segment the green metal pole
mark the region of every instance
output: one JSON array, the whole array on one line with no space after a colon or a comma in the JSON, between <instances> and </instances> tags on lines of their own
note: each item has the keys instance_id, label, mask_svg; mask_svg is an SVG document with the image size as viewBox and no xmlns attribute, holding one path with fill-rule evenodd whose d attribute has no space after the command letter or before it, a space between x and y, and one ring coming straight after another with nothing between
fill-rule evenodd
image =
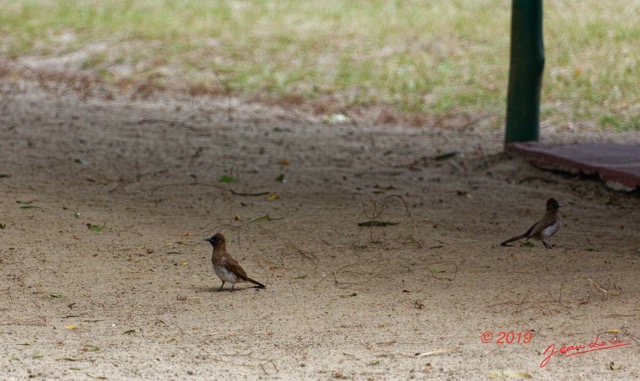
<instances>
[{"instance_id":1,"label":"green metal pole","mask_svg":"<svg viewBox=\"0 0 640 381\"><path fill-rule=\"evenodd\" d=\"M511 48L506 123L505 144L520 141L539 141L539 124L540 96L544 66L544 45L542 28L543 20L543 0L512 0Z\"/></svg>"}]
</instances>

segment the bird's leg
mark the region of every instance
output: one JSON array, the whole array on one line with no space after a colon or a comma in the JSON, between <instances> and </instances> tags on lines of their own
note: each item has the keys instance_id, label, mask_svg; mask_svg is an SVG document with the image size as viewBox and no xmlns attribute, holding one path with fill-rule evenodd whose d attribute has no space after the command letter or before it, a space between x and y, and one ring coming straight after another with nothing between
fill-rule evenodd
<instances>
[{"instance_id":1,"label":"bird's leg","mask_svg":"<svg viewBox=\"0 0 640 381\"><path fill-rule=\"evenodd\" d=\"M234 291L235 283L233 283L232 286L231 290Z\"/></svg>"},{"instance_id":2,"label":"bird's leg","mask_svg":"<svg viewBox=\"0 0 640 381\"><path fill-rule=\"evenodd\" d=\"M546 249L551 249L552 247L552 245L544 239L542 239L542 242Z\"/></svg>"},{"instance_id":3,"label":"bird's leg","mask_svg":"<svg viewBox=\"0 0 640 381\"><path fill-rule=\"evenodd\" d=\"M222 281L222 284L218 290L218 292L222 290L225 283L225 281Z\"/></svg>"}]
</instances>

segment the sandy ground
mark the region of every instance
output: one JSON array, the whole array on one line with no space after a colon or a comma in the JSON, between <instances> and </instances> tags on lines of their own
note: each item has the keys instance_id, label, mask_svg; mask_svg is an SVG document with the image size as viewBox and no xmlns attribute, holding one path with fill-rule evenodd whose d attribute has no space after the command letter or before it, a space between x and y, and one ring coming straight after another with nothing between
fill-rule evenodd
<instances>
[{"instance_id":1,"label":"sandy ground","mask_svg":"<svg viewBox=\"0 0 640 381\"><path fill-rule=\"evenodd\" d=\"M482 128L436 128L323 122L322 118L283 108L241 104L228 116L225 99L191 98L169 93L134 99L126 93L84 98L77 92L57 91L35 83L3 81L0 123L0 379L196 379L434 379L445 380L531 377L540 380L640 380L640 248L638 195L613 192L594 179L542 171L502 154L502 134ZM220 284L210 268L211 246L202 240L220 230L227 236L229 250L252 277L268 285L261 291L239 283L235 291L216 292ZM556 197L563 205L564 226L551 240L555 247L547 251L541 245L501 247L498 242L523 231L542 215L547 197ZM544 141L640 141L640 134L563 133L543 130ZM387 227L358 227L358 223L370 220L398 223ZM219 182L223 174L240 180L229 184ZM437 156L451 152L459 154L436 161ZM246 196L264 192L278 196ZM88 224L103 228L98 232L89 229Z\"/></svg>"}]
</instances>

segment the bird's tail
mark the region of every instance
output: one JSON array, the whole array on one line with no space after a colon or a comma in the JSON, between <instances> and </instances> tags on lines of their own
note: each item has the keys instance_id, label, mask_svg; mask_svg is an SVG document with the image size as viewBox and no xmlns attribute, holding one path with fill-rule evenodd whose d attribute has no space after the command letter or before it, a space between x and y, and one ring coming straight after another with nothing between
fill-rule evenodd
<instances>
[{"instance_id":1,"label":"bird's tail","mask_svg":"<svg viewBox=\"0 0 640 381\"><path fill-rule=\"evenodd\" d=\"M266 286L259 282L248 277L247 276L246 281L247 281L252 283L256 285L258 289L259 288L266 288Z\"/></svg>"},{"instance_id":2,"label":"bird's tail","mask_svg":"<svg viewBox=\"0 0 640 381\"><path fill-rule=\"evenodd\" d=\"M516 236L504 241L505 242L500 243L501 246L506 246L510 243L521 239L527 237L527 234L528 232L523 233L523 234Z\"/></svg>"}]
</instances>

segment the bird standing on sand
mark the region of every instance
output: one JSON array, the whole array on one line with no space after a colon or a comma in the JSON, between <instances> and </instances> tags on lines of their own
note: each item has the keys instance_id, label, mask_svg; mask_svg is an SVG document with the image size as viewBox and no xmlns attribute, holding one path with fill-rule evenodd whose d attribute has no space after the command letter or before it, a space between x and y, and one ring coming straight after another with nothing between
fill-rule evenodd
<instances>
[{"instance_id":1,"label":"bird standing on sand","mask_svg":"<svg viewBox=\"0 0 640 381\"><path fill-rule=\"evenodd\" d=\"M544 216L524 233L520 235L511 238L501 243L500 246L505 246L509 243L524 238L529 239L531 238L540 240L547 249L551 249L552 245L548 242L548 238L554 235L559 229L561 225L561 220L559 216L559 209L561 206L554 198L548 198L546 205L546 212Z\"/></svg>"},{"instance_id":2,"label":"bird standing on sand","mask_svg":"<svg viewBox=\"0 0 640 381\"><path fill-rule=\"evenodd\" d=\"M226 250L226 243L225 238L221 233L217 233L210 238L204 239L209 242L210 242L213 247L213 252L211 260L215 274L222 280L222 284L218 291L221 291L225 283L228 282L232 284L231 290L233 290L236 282L249 282L255 284L259 288L265 288L265 285L248 277L246 273L239 263L228 254Z\"/></svg>"}]
</instances>

